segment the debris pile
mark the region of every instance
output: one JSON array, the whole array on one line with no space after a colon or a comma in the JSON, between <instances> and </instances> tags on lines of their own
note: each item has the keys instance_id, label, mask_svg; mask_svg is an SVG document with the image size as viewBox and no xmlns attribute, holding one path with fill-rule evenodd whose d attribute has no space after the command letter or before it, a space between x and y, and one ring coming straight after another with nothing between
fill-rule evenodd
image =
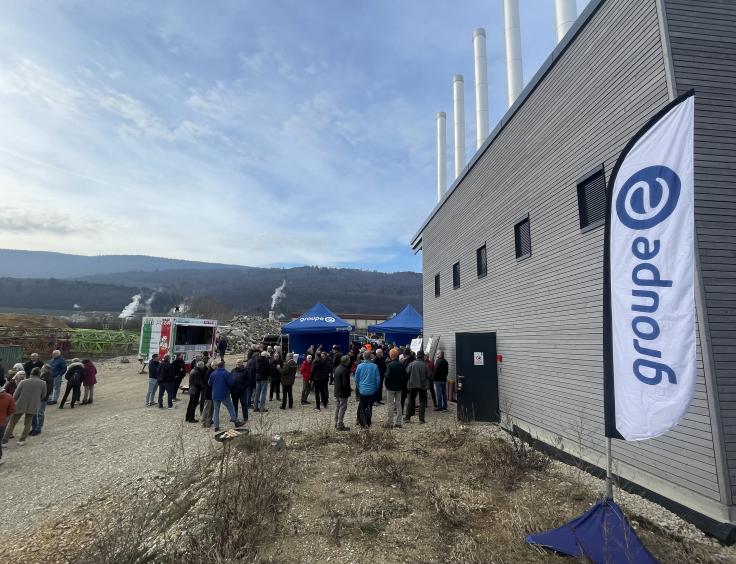
<instances>
[{"instance_id":1,"label":"debris pile","mask_svg":"<svg viewBox=\"0 0 736 564\"><path fill-rule=\"evenodd\" d=\"M228 351L235 353L240 353L245 351L250 347L254 345L260 344L265 336L271 334L280 334L281 323L277 321L258 316L250 315L237 315L226 324L218 327L218 333L225 336L228 341Z\"/></svg>"}]
</instances>

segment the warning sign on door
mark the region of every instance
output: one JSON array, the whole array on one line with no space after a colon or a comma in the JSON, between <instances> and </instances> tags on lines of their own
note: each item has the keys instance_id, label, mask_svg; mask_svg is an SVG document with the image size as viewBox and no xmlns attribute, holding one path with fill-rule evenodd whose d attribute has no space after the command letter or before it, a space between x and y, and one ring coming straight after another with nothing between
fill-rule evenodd
<instances>
[{"instance_id":1,"label":"warning sign on door","mask_svg":"<svg viewBox=\"0 0 736 564\"><path fill-rule=\"evenodd\" d=\"M484 353L482 352L474 352L474 365L479 366L483 366L484 364Z\"/></svg>"}]
</instances>

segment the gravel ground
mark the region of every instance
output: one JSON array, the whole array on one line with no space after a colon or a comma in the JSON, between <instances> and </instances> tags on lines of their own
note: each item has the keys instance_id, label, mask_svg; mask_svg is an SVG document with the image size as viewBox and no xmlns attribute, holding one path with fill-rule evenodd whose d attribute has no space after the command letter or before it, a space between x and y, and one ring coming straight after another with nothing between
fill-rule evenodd
<instances>
[{"instance_id":1,"label":"gravel ground","mask_svg":"<svg viewBox=\"0 0 736 564\"><path fill-rule=\"evenodd\" d=\"M12 439L6 451L6 463L0 469L3 494L0 500L0 538L30 535L38 528L58 521L79 505L93 506L111 498L116 492L145 477L161 476L165 473L168 454L181 432L187 449L206 449L214 445L213 432L198 425L183 424L186 397L172 410L143 407L148 377L138 373L138 363L122 364L118 358L98 363L98 382L94 405L62 410L49 405L43 435L29 439L24 447L18 447ZM301 383L298 378L294 391L295 409L282 411L276 401L270 402L268 414L252 414L248 425L253 432L276 433L299 430L332 429L334 416L333 403L327 410L317 411L310 405L300 406ZM659 525L668 532L703 543L715 543L695 527L655 503L619 490L615 499L633 516L641 516ZM603 491L603 482L585 473L579 476L578 468L555 462L552 471L558 474L561 481L575 483L579 480L594 490ZM452 404L448 413L435 413L430 407L426 429L458 426ZM496 426L479 424L472 426L484 434L503 434ZM377 406L374 411L374 422L381 423L387 419L386 406ZM345 422L354 427L355 403L351 400ZM235 357L225 358L228 366L234 366ZM410 433L421 432L421 427L412 425ZM736 562L736 548L727 549ZM223 408L223 422L228 419Z\"/></svg>"},{"instance_id":2,"label":"gravel ground","mask_svg":"<svg viewBox=\"0 0 736 564\"><path fill-rule=\"evenodd\" d=\"M109 494L136 477L163 473L170 450L180 431L188 448L202 449L213 443L213 432L198 424L183 424L187 397L183 395L173 410L144 407L148 376L139 372L139 363L122 364L119 358L98 362L98 382L93 405L61 410L56 406L48 406L43 433L37 437L30 437L22 448L13 440L4 448L5 464L0 467L0 480L3 492L0 502L0 538L23 531L28 532L45 523L56 519L75 506ZM326 410L316 411L312 405L300 406L301 382L299 377L293 391L295 402L293 410L280 410L276 399L268 404L269 412L261 416L252 413L248 425L253 431L276 433L297 430L333 428L334 402ZM454 412L435 413L431 409L427 419L454 422ZM355 415L355 405L352 398L346 416L346 424L353 426ZM386 406L376 406L376 420L383 421L386 417ZM236 356L226 357L227 367L234 367ZM221 423L224 428L228 418L224 407L221 413ZM21 427L16 427L15 437L20 436Z\"/></svg>"}]
</instances>

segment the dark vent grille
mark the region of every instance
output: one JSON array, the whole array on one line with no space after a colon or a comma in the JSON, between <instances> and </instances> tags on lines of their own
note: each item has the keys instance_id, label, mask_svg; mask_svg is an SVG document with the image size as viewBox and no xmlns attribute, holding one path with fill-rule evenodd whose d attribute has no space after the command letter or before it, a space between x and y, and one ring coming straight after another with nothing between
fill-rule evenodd
<instances>
[{"instance_id":1,"label":"dark vent grille","mask_svg":"<svg viewBox=\"0 0 736 564\"><path fill-rule=\"evenodd\" d=\"M460 286L460 263L458 262L453 265L453 288L459 288Z\"/></svg>"},{"instance_id":2,"label":"dark vent grille","mask_svg":"<svg viewBox=\"0 0 736 564\"><path fill-rule=\"evenodd\" d=\"M606 184L604 171L602 168L591 175L577 185L580 226L581 229L588 227L602 224L605 220L606 204Z\"/></svg>"},{"instance_id":3,"label":"dark vent grille","mask_svg":"<svg viewBox=\"0 0 736 564\"><path fill-rule=\"evenodd\" d=\"M527 218L516 224L514 228L516 258L522 258L531 255L531 245L530 224L528 216Z\"/></svg>"},{"instance_id":4,"label":"dark vent grille","mask_svg":"<svg viewBox=\"0 0 736 564\"><path fill-rule=\"evenodd\" d=\"M481 246L483 247L478 248L476 252L477 272L478 278L486 277L487 273L487 252L486 245Z\"/></svg>"},{"instance_id":5,"label":"dark vent grille","mask_svg":"<svg viewBox=\"0 0 736 564\"><path fill-rule=\"evenodd\" d=\"M435 297L439 297L440 295L440 275L438 274L436 275L435 276L434 283Z\"/></svg>"}]
</instances>

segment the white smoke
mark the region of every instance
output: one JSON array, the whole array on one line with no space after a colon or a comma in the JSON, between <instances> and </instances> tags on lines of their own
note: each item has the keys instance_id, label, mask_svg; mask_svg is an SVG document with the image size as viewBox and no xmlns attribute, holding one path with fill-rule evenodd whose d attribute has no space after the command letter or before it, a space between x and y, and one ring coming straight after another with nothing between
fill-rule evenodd
<instances>
[{"instance_id":1,"label":"white smoke","mask_svg":"<svg viewBox=\"0 0 736 564\"><path fill-rule=\"evenodd\" d=\"M73 306L74 309L78 309L80 308L79 304L76 304L76 302Z\"/></svg>"},{"instance_id":2,"label":"white smoke","mask_svg":"<svg viewBox=\"0 0 736 564\"><path fill-rule=\"evenodd\" d=\"M131 303L126 306L119 315L118 317L122 319L127 319L131 317L140 309L141 305L141 294L136 294L130 299L132 299Z\"/></svg>"},{"instance_id":3,"label":"white smoke","mask_svg":"<svg viewBox=\"0 0 736 564\"><path fill-rule=\"evenodd\" d=\"M176 306L172 307L170 311L169 312L170 315L179 314L184 314L188 312L189 310L189 306L184 301Z\"/></svg>"},{"instance_id":4,"label":"white smoke","mask_svg":"<svg viewBox=\"0 0 736 564\"><path fill-rule=\"evenodd\" d=\"M152 304L156 296L162 289L160 288L158 289L153 291L153 292L149 298L145 301L144 305L146 312L147 316L152 314Z\"/></svg>"},{"instance_id":5,"label":"white smoke","mask_svg":"<svg viewBox=\"0 0 736 564\"><path fill-rule=\"evenodd\" d=\"M286 296L284 289L286 286L286 280L283 280L282 284L278 287L275 290L271 297L271 305L270 309L273 311L284 297Z\"/></svg>"}]
</instances>

